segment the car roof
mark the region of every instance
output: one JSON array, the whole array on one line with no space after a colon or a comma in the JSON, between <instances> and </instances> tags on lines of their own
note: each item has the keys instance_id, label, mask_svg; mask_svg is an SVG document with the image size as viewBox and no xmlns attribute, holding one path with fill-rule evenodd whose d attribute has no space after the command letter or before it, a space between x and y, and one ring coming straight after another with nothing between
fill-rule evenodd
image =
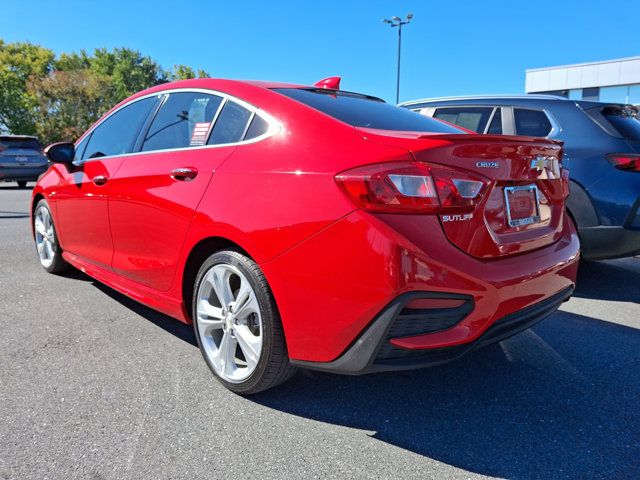
<instances>
[{"instance_id":1,"label":"car roof","mask_svg":"<svg viewBox=\"0 0 640 480\"><path fill-rule=\"evenodd\" d=\"M164 83L147 89L137 93L133 97L146 94L168 90L187 88L198 88L216 90L231 94L238 93L243 90L259 88L262 89L287 88L314 88L309 86L291 83L256 80L241 80L218 78L199 78L195 79L182 80Z\"/></svg>"},{"instance_id":2,"label":"car roof","mask_svg":"<svg viewBox=\"0 0 640 480\"><path fill-rule=\"evenodd\" d=\"M436 102L455 101L462 101L469 100L473 101L494 100L507 101L505 100L532 101L540 100L569 101L575 101L565 97L556 95L538 94L502 94L498 95L480 95L458 96L439 97L419 99L401 103L400 106L408 106L416 104Z\"/></svg>"}]
</instances>

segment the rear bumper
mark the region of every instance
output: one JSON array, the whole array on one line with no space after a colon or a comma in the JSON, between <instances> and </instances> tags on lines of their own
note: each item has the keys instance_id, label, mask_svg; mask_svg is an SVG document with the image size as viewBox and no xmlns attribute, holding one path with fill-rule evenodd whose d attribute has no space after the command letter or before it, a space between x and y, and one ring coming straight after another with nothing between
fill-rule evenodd
<instances>
[{"instance_id":1,"label":"rear bumper","mask_svg":"<svg viewBox=\"0 0 640 480\"><path fill-rule=\"evenodd\" d=\"M0 181L36 181L40 175L46 171L49 165L42 165L44 166L28 167L0 167Z\"/></svg>"},{"instance_id":2,"label":"rear bumper","mask_svg":"<svg viewBox=\"0 0 640 480\"><path fill-rule=\"evenodd\" d=\"M570 287L546 299L528 307L505 316L494 323L480 336L471 342L455 346L432 349L405 349L394 344L393 331L404 321L402 313L408 302L415 297L424 298L420 293L406 294L396 299L378 315L372 323L343 355L331 362L312 362L292 360L291 363L299 367L355 375L385 371L403 370L430 367L450 362L474 350L503 340L519 333L533 326L556 311L560 305L571 297L574 288Z\"/></svg>"},{"instance_id":3,"label":"rear bumper","mask_svg":"<svg viewBox=\"0 0 640 480\"><path fill-rule=\"evenodd\" d=\"M473 344L498 321L574 287L579 259L579 241L575 230L565 221L562 238L553 244L527 253L489 260L476 259L458 249L447 240L437 217L427 215L405 216L398 215L375 216L355 211L276 258L260 265L272 289L282 319L290 361L310 368L315 364L331 364L343 357L357 343L371 343L377 348L378 335L372 341L362 335L373 325L384 325L377 320L383 313L390 323L394 315L392 307L398 303L402 316L402 301L408 298L458 298L471 307L457 320L454 314L429 320L429 328L394 330L393 345L406 350L432 350Z\"/></svg>"}]
</instances>

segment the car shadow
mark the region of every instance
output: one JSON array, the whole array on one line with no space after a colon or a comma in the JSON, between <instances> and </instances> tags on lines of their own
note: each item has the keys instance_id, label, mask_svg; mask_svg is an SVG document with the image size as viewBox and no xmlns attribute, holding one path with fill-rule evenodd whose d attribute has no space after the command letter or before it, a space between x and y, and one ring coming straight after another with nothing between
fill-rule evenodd
<instances>
[{"instance_id":1,"label":"car shadow","mask_svg":"<svg viewBox=\"0 0 640 480\"><path fill-rule=\"evenodd\" d=\"M627 258L616 260L580 262L578 277L574 296L581 298L627 302L640 303L640 258Z\"/></svg>"},{"instance_id":2,"label":"car shadow","mask_svg":"<svg viewBox=\"0 0 640 480\"><path fill-rule=\"evenodd\" d=\"M490 347L475 352L454 363L430 369L352 377L315 373L301 374L278 388L253 396L251 400L280 411L318 421L362 430L375 439L473 473L506 478L638 478L640 468L640 331L566 312L558 312L535 328Z\"/></svg>"},{"instance_id":3,"label":"car shadow","mask_svg":"<svg viewBox=\"0 0 640 480\"><path fill-rule=\"evenodd\" d=\"M34 186L34 184L30 185L28 184L24 187L20 187L16 185L10 185L0 185L0 190L32 190Z\"/></svg>"},{"instance_id":4,"label":"car shadow","mask_svg":"<svg viewBox=\"0 0 640 480\"><path fill-rule=\"evenodd\" d=\"M121 293L97 281L79 270L73 268L62 274L66 278L71 278L77 280L89 282L96 288L111 298L155 325L187 343L197 347L197 341L193 330L193 326L185 324L175 319L143 305Z\"/></svg>"},{"instance_id":5,"label":"car shadow","mask_svg":"<svg viewBox=\"0 0 640 480\"><path fill-rule=\"evenodd\" d=\"M639 478L640 467L640 330L559 310L536 327L497 344L474 352L453 363L429 369L352 377L304 371L277 388L252 396L246 400L286 413L325 423L357 429L374 439L473 473L504 478ZM615 299L628 298L609 289L609 282L628 285L636 270L624 272L624 266L601 262L583 267L578 294L592 298ZM142 305L76 271L66 276L90 282L107 295L164 330L195 346L196 342L192 328Z\"/></svg>"},{"instance_id":6,"label":"car shadow","mask_svg":"<svg viewBox=\"0 0 640 480\"><path fill-rule=\"evenodd\" d=\"M0 219L14 219L27 218L31 215L27 212L13 211L10 211L0 210Z\"/></svg>"}]
</instances>

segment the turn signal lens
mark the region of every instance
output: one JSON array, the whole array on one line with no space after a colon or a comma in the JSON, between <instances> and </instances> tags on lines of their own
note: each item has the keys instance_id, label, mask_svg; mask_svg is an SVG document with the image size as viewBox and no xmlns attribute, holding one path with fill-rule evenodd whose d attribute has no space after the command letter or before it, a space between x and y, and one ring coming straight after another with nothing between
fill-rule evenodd
<instances>
[{"instance_id":1,"label":"turn signal lens","mask_svg":"<svg viewBox=\"0 0 640 480\"><path fill-rule=\"evenodd\" d=\"M628 171L640 172L640 155L632 154L611 154L606 157L617 169Z\"/></svg>"},{"instance_id":2,"label":"turn signal lens","mask_svg":"<svg viewBox=\"0 0 640 480\"><path fill-rule=\"evenodd\" d=\"M420 162L390 162L364 166L349 170L336 176L336 181L358 207L371 212L390 213L423 213L460 212L472 210L480 199L487 182L482 179L464 171Z\"/></svg>"}]
</instances>

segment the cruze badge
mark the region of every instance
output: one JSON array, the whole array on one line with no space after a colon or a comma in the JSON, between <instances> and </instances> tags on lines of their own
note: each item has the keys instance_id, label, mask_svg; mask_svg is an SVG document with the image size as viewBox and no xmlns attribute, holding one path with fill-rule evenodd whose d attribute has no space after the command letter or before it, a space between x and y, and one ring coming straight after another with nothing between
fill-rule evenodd
<instances>
[{"instance_id":1,"label":"cruze badge","mask_svg":"<svg viewBox=\"0 0 640 480\"><path fill-rule=\"evenodd\" d=\"M461 221L467 221L472 219L473 217L473 213L468 213L470 214L466 214L444 215L442 217L442 221L444 222Z\"/></svg>"},{"instance_id":2,"label":"cruze badge","mask_svg":"<svg viewBox=\"0 0 640 480\"><path fill-rule=\"evenodd\" d=\"M499 164L498 162L494 162L480 161L481 162L476 162L476 167L481 168L499 168Z\"/></svg>"}]
</instances>

